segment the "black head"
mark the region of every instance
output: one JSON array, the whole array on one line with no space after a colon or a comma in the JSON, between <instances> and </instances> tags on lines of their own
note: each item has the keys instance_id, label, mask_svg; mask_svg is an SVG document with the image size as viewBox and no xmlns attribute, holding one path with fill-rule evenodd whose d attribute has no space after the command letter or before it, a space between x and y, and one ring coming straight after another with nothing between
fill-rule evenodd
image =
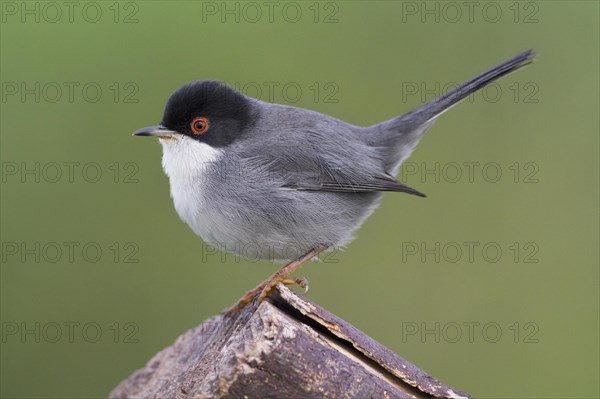
<instances>
[{"instance_id":1,"label":"black head","mask_svg":"<svg viewBox=\"0 0 600 399\"><path fill-rule=\"evenodd\" d=\"M245 129L251 124L251 103L247 98L227 85L217 81L196 81L182 86L171 95L166 105L161 124L155 131L151 132L149 127L136 131L134 135L149 135L166 137L173 132L180 133L198 141L204 142L214 147L224 147L231 143L242 134Z\"/></svg>"}]
</instances>

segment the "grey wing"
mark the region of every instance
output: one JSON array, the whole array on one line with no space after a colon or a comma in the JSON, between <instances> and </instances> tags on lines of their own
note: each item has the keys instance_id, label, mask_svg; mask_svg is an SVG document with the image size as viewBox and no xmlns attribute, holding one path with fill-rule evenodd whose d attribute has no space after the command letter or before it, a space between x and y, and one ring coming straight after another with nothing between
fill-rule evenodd
<instances>
[{"instance_id":1,"label":"grey wing","mask_svg":"<svg viewBox=\"0 0 600 399\"><path fill-rule=\"evenodd\" d=\"M384 170L380 156L376 149L350 135L333 140L331 136L325 137L320 133L308 131L305 136L309 138L300 144L295 143L291 146L279 145L268 148L263 147L262 152L268 154L268 167L270 171L269 175L274 177L283 188L305 191L335 192L344 193L360 193L388 191L393 192L402 192L423 197L424 194L398 181ZM257 161L264 165L265 159Z\"/></svg>"},{"instance_id":2,"label":"grey wing","mask_svg":"<svg viewBox=\"0 0 600 399\"><path fill-rule=\"evenodd\" d=\"M363 193L387 191L407 193L424 197L425 195L398 181L388 173L385 167L385 159L379 148L370 144L368 135L374 134L372 128L360 128L315 112L291 107L264 104L264 124L255 128L261 131L261 140L242 144L240 150L240 155L245 161L259 169L267 168L275 186L296 190L307 191L350 193Z\"/></svg>"},{"instance_id":3,"label":"grey wing","mask_svg":"<svg viewBox=\"0 0 600 399\"><path fill-rule=\"evenodd\" d=\"M379 175L362 176L360 180L346 180L341 176L336 176L339 178L329 179L307 179L303 181L290 182L284 187L307 191L322 191L335 192L356 193L381 191L402 192L423 197L427 196L426 195L398 181L391 176L386 174Z\"/></svg>"}]
</instances>

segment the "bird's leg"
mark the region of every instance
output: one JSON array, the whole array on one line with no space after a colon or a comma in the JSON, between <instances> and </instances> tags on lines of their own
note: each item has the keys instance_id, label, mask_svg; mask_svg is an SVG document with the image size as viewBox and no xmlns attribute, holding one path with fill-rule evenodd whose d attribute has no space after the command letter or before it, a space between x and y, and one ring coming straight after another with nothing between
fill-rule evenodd
<instances>
[{"instance_id":1,"label":"bird's leg","mask_svg":"<svg viewBox=\"0 0 600 399\"><path fill-rule=\"evenodd\" d=\"M255 288L246 292L244 296L235 304L227 310L226 315L229 316L242 309L257 297L260 304L272 291L279 282L288 285L297 284L308 291L308 282L304 277L296 278L289 278L289 276L303 264L316 256L327 248L326 246L318 246L301 257L283 266L267 279Z\"/></svg>"}]
</instances>

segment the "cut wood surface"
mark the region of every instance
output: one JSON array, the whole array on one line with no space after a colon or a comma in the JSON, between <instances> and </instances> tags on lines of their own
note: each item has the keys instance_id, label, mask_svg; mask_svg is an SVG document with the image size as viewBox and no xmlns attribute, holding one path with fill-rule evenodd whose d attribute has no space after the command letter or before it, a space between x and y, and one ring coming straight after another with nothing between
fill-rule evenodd
<instances>
[{"instance_id":1,"label":"cut wood surface","mask_svg":"<svg viewBox=\"0 0 600 399\"><path fill-rule=\"evenodd\" d=\"M250 399L281 398L299 399L318 398L471 398L466 393L450 388L383 346L341 319L280 284L272 295L263 303L251 305L229 318L220 315L214 316L178 338L176 342L153 357L144 368L139 370L118 385L108 396L112 399L139 398L246 398Z\"/></svg>"}]
</instances>

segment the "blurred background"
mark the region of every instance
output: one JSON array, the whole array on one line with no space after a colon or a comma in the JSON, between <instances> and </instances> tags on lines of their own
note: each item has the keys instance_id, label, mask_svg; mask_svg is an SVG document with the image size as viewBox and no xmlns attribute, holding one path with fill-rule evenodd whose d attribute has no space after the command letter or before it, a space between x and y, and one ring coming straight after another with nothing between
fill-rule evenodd
<instances>
[{"instance_id":1,"label":"blurred background","mask_svg":"<svg viewBox=\"0 0 600 399\"><path fill-rule=\"evenodd\" d=\"M168 181L161 169L161 148L155 140L131 137L132 130L159 122L168 96L184 82L209 78L220 79L256 98L312 109L363 126L394 117L436 97L452 86L529 47L539 50L538 61L453 108L434 125L398 175L400 179L428 195L427 199L387 193L379 210L364 224L353 244L324 263L307 265L299 272L311 282L310 298L449 385L481 398L597 398L599 394L598 158L599 60L599 6L597 2L438 2L261 2L20 2L1 2L1 147L2 169L1 212L1 398L100 398L188 329L227 307L274 271L275 265L208 253L199 238L178 218L169 195Z\"/></svg>"}]
</instances>

